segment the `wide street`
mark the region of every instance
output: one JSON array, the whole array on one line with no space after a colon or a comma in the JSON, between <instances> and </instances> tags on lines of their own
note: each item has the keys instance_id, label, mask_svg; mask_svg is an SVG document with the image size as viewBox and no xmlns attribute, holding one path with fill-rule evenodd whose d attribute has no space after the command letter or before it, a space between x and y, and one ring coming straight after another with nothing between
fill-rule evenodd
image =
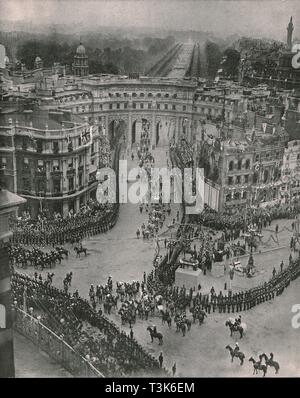
<instances>
[{"instance_id":1,"label":"wide street","mask_svg":"<svg viewBox=\"0 0 300 398\"><path fill-rule=\"evenodd\" d=\"M185 337L175 331L174 324L171 329L161 324L161 320L157 315L145 321L138 320L133 329L135 338L150 352L157 357L162 350L164 357L164 364L169 370L176 361L177 367L177 375L188 376L251 376L253 367L248 360L252 355L256 360L261 352L274 353L274 359L280 363L280 376L297 376L300 354L299 337L300 329L293 329L291 325L292 314L291 310L293 305L299 302L300 281L296 280L284 291L283 295L241 314L243 322L247 322L247 331L244 338L239 342L241 351L247 356L243 367L236 358L231 364L229 353L225 348L228 343L233 347L239 336L229 337L229 330L223 325L231 314L210 313L201 327L195 323ZM136 239L136 231L147 218L146 212L140 213L138 205L126 203L121 205L119 218L115 227L107 233L84 240L82 245L88 249L88 255L77 259L70 245L70 256L53 270L55 274L53 282L59 288L63 288L62 280L67 272L73 271L71 292L77 289L82 296L88 298L90 284L105 284L110 274L114 282L123 281L142 280L144 271L148 274L151 270L155 247L153 240ZM278 270L281 260L288 263L290 233L292 220L279 220L263 231L263 242L270 241L258 249L264 252L253 255L258 270L257 276L251 279L235 276L232 289L238 290L257 285L270 278L274 265ZM212 285L218 290L223 289L225 282L229 283L228 274L217 279L208 273L203 279L203 292L208 291ZM157 342L151 343L146 327L155 324L164 337L164 346L158 346ZM165 164L166 150L161 147L153 152L157 167ZM163 232L176 216L178 208L173 205L171 215L167 219L162 229ZM113 311L111 318L129 334L128 324L121 326L119 315ZM278 244L270 236L276 236L274 231L276 223L279 227ZM136 161L128 160L128 168L136 167ZM272 376L275 370L269 367L268 376ZM26 272L33 276L34 270L30 267ZM242 263L248 261L248 256L241 258ZM41 273L45 276L49 270L45 270Z\"/></svg>"}]
</instances>

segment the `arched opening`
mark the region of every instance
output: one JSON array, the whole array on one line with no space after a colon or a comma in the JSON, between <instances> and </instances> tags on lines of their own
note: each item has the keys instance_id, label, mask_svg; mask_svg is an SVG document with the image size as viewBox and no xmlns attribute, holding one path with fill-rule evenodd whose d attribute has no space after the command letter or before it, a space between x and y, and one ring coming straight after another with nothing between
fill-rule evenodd
<instances>
[{"instance_id":1,"label":"arched opening","mask_svg":"<svg viewBox=\"0 0 300 398\"><path fill-rule=\"evenodd\" d=\"M132 145L135 144L136 140L136 121L134 121L132 127L131 142Z\"/></svg>"},{"instance_id":2,"label":"arched opening","mask_svg":"<svg viewBox=\"0 0 300 398\"><path fill-rule=\"evenodd\" d=\"M158 145L159 141L160 124L160 122L158 122L156 126L156 146Z\"/></svg>"},{"instance_id":3,"label":"arched opening","mask_svg":"<svg viewBox=\"0 0 300 398\"><path fill-rule=\"evenodd\" d=\"M114 147L119 141L122 137L125 137L124 139L126 139L126 123L124 120L113 120L109 123L108 130L108 135L111 146Z\"/></svg>"},{"instance_id":4,"label":"arched opening","mask_svg":"<svg viewBox=\"0 0 300 398\"><path fill-rule=\"evenodd\" d=\"M131 145L138 144L142 146L150 146L151 139L150 134L150 121L144 118L140 119L135 120L132 124L131 137Z\"/></svg>"}]
</instances>

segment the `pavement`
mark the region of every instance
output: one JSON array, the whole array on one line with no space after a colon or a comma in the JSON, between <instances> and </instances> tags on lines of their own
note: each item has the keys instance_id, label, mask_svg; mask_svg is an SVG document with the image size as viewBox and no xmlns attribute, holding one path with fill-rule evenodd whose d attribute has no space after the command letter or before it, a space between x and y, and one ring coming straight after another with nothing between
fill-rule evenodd
<instances>
[{"instance_id":1,"label":"pavement","mask_svg":"<svg viewBox=\"0 0 300 398\"><path fill-rule=\"evenodd\" d=\"M42 351L33 343L18 332L14 331L14 345L15 377L18 378L68 378L73 376L52 359L49 355Z\"/></svg>"},{"instance_id":2,"label":"pavement","mask_svg":"<svg viewBox=\"0 0 300 398\"><path fill-rule=\"evenodd\" d=\"M195 323L185 337L175 331L174 324L170 329L156 316L146 321L137 320L133 328L135 338L150 352L157 357L163 352L165 366L170 369L175 361L177 365L177 375L185 377L202 376L252 376L253 366L248 360L252 355L256 360L261 352L274 353L274 360L280 362L280 376L300 376L300 329L293 329L291 323L293 305L299 303L300 280L295 280L281 295L270 302L264 303L246 312L242 312L242 321L247 323L247 332L240 342L240 348L246 355L245 365L241 366L236 358L231 364L229 353L225 348L226 344L234 345L238 336L230 337L224 322L231 314L210 313L201 327ZM74 252L53 270L55 274L53 281L55 286L63 288L62 280L67 272L73 271L73 277L71 291L78 289L81 296L88 298L90 284L105 284L111 274L113 281L123 281L142 280L144 271L148 273L153 269L152 264L154 256L154 241L150 240L136 239L136 230L148 219L145 213L140 214L138 205L128 203L120 205L120 214L116 226L106 233L84 240L83 244L88 250L88 256L76 258ZM270 241L268 244L258 247L263 252L254 254L254 261L258 271L256 277L250 279L236 276L233 283L233 290L238 290L257 285L270 278L274 266L278 269L282 259L286 265L288 260L291 220L278 220L262 232L263 242ZM224 288L224 282L228 280L228 274L219 278L208 275L203 278L203 290L208 290L213 285L216 291ZM146 327L155 324L164 337L163 347L151 342ZM157 166L165 165L166 157L166 149L160 148L153 151ZM129 334L129 325L121 326L119 315L113 313L110 318ZM274 232L276 223L279 225L278 244L269 238ZM172 207L172 214L165 224L169 224L177 213L178 205ZM274 369L269 367L267 376L274 376ZM136 166L136 161L128 160L128 167ZM30 268L26 272L33 276L34 270ZM242 263L249 261L247 256L241 259ZM42 274L47 275L47 269Z\"/></svg>"}]
</instances>

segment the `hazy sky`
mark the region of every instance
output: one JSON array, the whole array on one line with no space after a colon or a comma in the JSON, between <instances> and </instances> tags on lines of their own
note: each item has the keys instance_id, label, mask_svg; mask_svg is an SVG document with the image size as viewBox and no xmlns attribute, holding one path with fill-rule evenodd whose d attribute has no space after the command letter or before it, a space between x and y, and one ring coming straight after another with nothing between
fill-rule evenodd
<instances>
[{"instance_id":1,"label":"hazy sky","mask_svg":"<svg viewBox=\"0 0 300 398\"><path fill-rule=\"evenodd\" d=\"M134 0L130 1L126 0L0 0L0 15L2 19L27 22L54 23L58 24L65 23L81 24L83 28L99 26L113 26L152 27L181 30L193 30L212 31L219 35L236 33L257 36L266 36L278 39L284 39L286 35L286 26L291 15L294 17L294 34L300 38L300 0Z\"/></svg>"}]
</instances>

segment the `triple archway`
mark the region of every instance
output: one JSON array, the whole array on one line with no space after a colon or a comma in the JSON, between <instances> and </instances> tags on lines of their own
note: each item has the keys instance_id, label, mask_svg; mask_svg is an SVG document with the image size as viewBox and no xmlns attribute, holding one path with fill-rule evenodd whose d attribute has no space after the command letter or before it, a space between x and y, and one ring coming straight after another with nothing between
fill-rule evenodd
<instances>
[{"instance_id":1,"label":"triple archway","mask_svg":"<svg viewBox=\"0 0 300 398\"><path fill-rule=\"evenodd\" d=\"M112 146L121 140L122 140L132 147L138 146L145 144L151 146L161 147L168 146L171 140L175 137L176 123L176 118L167 118L158 116L155 120L145 117L138 117L131 121L127 119L119 118L113 119L108 122L108 137Z\"/></svg>"}]
</instances>

